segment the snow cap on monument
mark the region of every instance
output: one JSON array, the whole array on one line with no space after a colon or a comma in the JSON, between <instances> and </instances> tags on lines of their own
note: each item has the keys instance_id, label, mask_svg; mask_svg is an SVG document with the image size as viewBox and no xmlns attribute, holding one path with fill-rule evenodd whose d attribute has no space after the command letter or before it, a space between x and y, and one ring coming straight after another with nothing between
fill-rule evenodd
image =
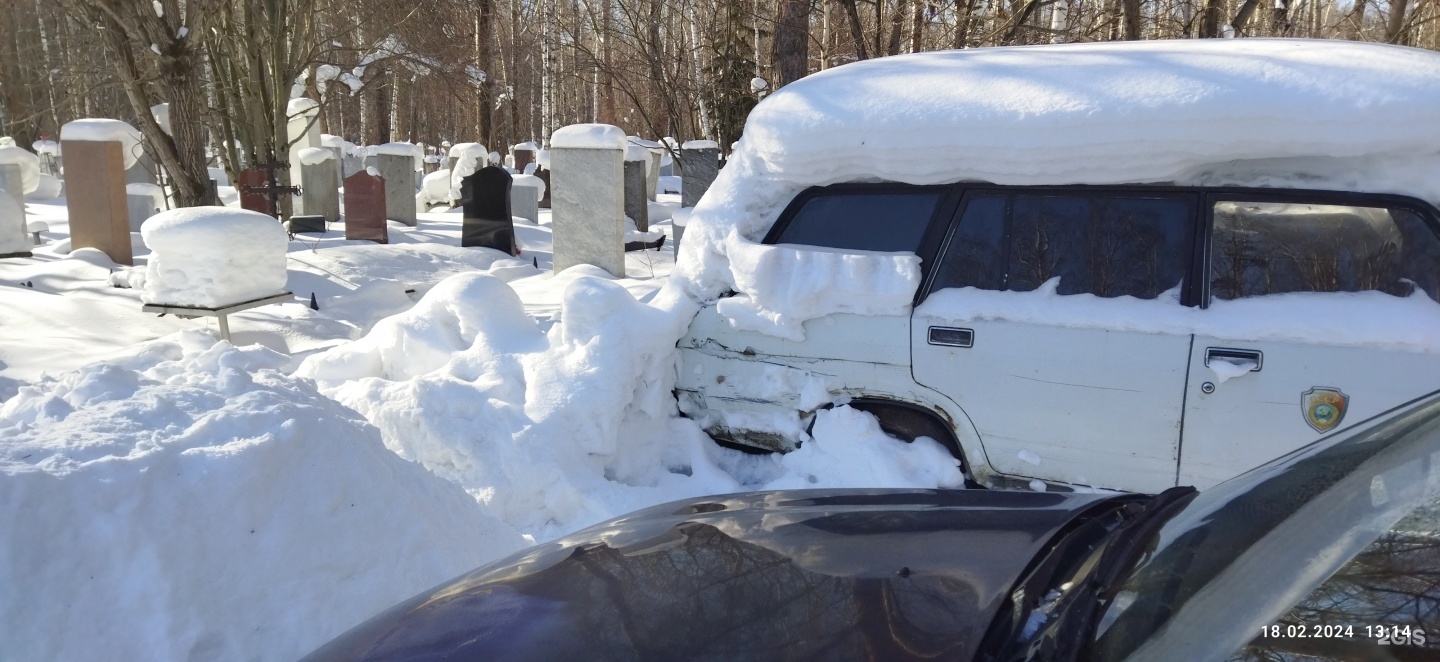
<instances>
[{"instance_id":1,"label":"snow cap on monument","mask_svg":"<svg viewBox=\"0 0 1440 662\"><path fill-rule=\"evenodd\" d=\"M297 157L302 165L316 165L330 159L333 159L335 155L333 150L323 147L317 148L304 148L297 151Z\"/></svg>"},{"instance_id":2,"label":"snow cap on monument","mask_svg":"<svg viewBox=\"0 0 1440 662\"><path fill-rule=\"evenodd\" d=\"M108 142L120 142L125 170L133 167L138 160L139 146L142 139L140 132L129 124L120 120L104 118L85 118L66 123L61 129L61 140Z\"/></svg>"},{"instance_id":3,"label":"snow cap on monument","mask_svg":"<svg viewBox=\"0 0 1440 662\"><path fill-rule=\"evenodd\" d=\"M307 97L300 97L298 98L290 99L287 105L287 117L292 118L306 114L313 110L318 109L319 105L315 100Z\"/></svg>"},{"instance_id":4,"label":"snow cap on monument","mask_svg":"<svg viewBox=\"0 0 1440 662\"><path fill-rule=\"evenodd\" d=\"M283 292L288 278L286 270L288 239L285 229L270 216L256 212L223 207L193 207L168 210L152 217L141 227L142 240L153 251L147 267L142 301L149 303L210 307L230 305Z\"/></svg>"},{"instance_id":5,"label":"snow cap on monument","mask_svg":"<svg viewBox=\"0 0 1440 662\"><path fill-rule=\"evenodd\" d=\"M623 130L613 125L591 123L570 125L557 130L551 137L551 148L586 149L610 149L625 150L627 145L627 138Z\"/></svg>"},{"instance_id":6,"label":"snow cap on monument","mask_svg":"<svg viewBox=\"0 0 1440 662\"><path fill-rule=\"evenodd\" d=\"M23 194L35 193L39 185L39 179L40 173L38 156L19 147L11 146L0 146L0 165L15 165L20 166Z\"/></svg>"}]
</instances>

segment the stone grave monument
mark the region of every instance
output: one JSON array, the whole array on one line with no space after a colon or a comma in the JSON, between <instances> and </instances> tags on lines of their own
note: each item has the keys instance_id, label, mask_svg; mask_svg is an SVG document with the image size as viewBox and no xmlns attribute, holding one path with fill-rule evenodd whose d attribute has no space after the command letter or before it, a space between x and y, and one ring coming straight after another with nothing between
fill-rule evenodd
<instances>
[{"instance_id":1,"label":"stone grave monument","mask_svg":"<svg viewBox=\"0 0 1440 662\"><path fill-rule=\"evenodd\" d=\"M544 209L552 209L551 172L547 169L538 169L532 174L539 179L544 186L538 204L539 208Z\"/></svg>"},{"instance_id":2,"label":"stone grave monument","mask_svg":"<svg viewBox=\"0 0 1440 662\"><path fill-rule=\"evenodd\" d=\"M649 201L655 201L658 187L658 179L660 175L663 147L661 143L645 140L632 135L629 139L630 144L647 150L649 157L649 165L647 169L646 194Z\"/></svg>"},{"instance_id":3,"label":"stone grave monument","mask_svg":"<svg viewBox=\"0 0 1440 662\"><path fill-rule=\"evenodd\" d=\"M625 133L617 127L603 124L579 124L565 127L553 133L549 159L554 189L552 196L553 262L556 273L579 264L589 264L602 268L617 277L624 277L625 212L624 203L624 157L627 144Z\"/></svg>"},{"instance_id":4,"label":"stone grave monument","mask_svg":"<svg viewBox=\"0 0 1440 662\"><path fill-rule=\"evenodd\" d=\"M32 244L28 225L26 221L22 198L18 200L6 191L0 189L0 258L19 257L30 257ZM38 230L35 234L36 243L38 243Z\"/></svg>"},{"instance_id":5,"label":"stone grave monument","mask_svg":"<svg viewBox=\"0 0 1440 662\"><path fill-rule=\"evenodd\" d=\"M535 175L512 175L511 197L512 215L526 219L532 223L538 223L539 209L539 200L543 193L545 188L544 182Z\"/></svg>"},{"instance_id":6,"label":"stone grave monument","mask_svg":"<svg viewBox=\"0 0 1440 662\"><path fill-rule=\"evenodd\" d=\"M648 233L648 199L646 194L647 168L649 157L648 151L632 144L628 147L624 164L624 214L634 222L636 231Z\"/></svg>"},{"instance_id":7,"label":"stone grave monument","mask_svg":"<svg viewBox=\"0 0 1440 662\"><path fill-rule=\"evenodd\" d=\"M519 172L524 173L527 165L535 162L535 154L537 150L537 146L532 142L524 142L516 145L512 148L513 162L513 167Z\"/></svg>"},{"instance_id":8,"label":"stone grave monument","mask_svg":"<svg viewBox=\"0 0 1440 662\"><path fill-rule=\"evenodd\" d=\"M301 187L303 194L299 213L308 216L322 216L328 222L337 222L340 218L339 192L337 187L339 162L331 148L307 148L299 151L297 155L301 176Z\"/></svg>"},{"instance_id":9,"label":"stone grave monument","mask_svg":"<svg viewBox=\"0 0 1440 662\"><path fill-rule=\"evenodd\" d=\"M142 223L165 208L164 190L156 184L138 183L131 183L126 185L128 217L130 232L141 232Z\"/></svg>"},{"instance_id":10,"label":"stone grave monument","mask_svg":"<svg viewBox=\"0 0 1440 662\"><path fill-rule=\"evenodd\" d=\"M157 184L157 164L147 151L139 148L135 164L126 169L125 180L127 184Z\"/></svg>"},{"instance_id":11,"label":"stone grave monument","mask_svg":"<svg viewBox=\"0 0 1440 662\"><path fill-rule=\"evenodd\" d=\"M133 265L133 259L125 178L125 170L136 162L135 149L140 139L139 132L124 122L108 119L83 119L67 123L61 130L62 150L68 160L66 176L69 183L67 201L72 249L97 248L118 264Z\"/></svg>"},{"instance_id":12,"label":"stone grave monument","mask_svg":"<svg viewBox=\"0 0 1440 662\"><path fill-rule=\"evenodd\" d=\"M702 140L684 142L681 148L680 167L682 178L682 207L694 207L715 179L719 171L719 146L714 141Z\"/></svg>"},{"instance_id":13,"label":"stone grave monument","mask_svg":"<svg viewBox=\"0 0 1440 662\"><path fill-rule=\"evenodd\" d=\"M416 168L415 146L409 143L390 143L376 147L376 167L385 182L386 218L414 227L418 224L415 197L417 191L415 174Z\"/></svg>"},{"instance_id":14,"label":"stone grave monument","mask_svg":"<svg viewBox=\"0 0 1440 662\"><path fill-rule=\"evenodd\" d=\"M480 246L495 249L510 255L517 254L514 236L513 217L511 211L512 176L501 167L488 166L462 179L462 196L463 220L461 242L462 247Z\"/></svg>"},{"instance_id":15,"label":"stone grave monument","mask_svg":"<svg viewBox=\"0 0 1440 662\"><path fill-rule=\"evenodd\" d=\"M344 182L344 199L346 235L346 240L365 240L388 244L388 229L385 211L386 207L386 193L384 180L365 171L360 171L346 178Z\"/></svg>"}]
</instances>

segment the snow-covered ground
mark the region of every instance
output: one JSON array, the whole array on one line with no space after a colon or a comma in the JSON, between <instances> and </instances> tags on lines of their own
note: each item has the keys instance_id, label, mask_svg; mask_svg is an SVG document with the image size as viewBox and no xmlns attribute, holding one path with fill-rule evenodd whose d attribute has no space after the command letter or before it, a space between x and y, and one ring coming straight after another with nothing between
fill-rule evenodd
<instances>
[{"instance_id":1,"label":"snow-covered ground","mask_svg":"<svg viewBox=\"0 0 1440 662\"><path fill-rule=\"evenodd\" d=\"M287 286L297 301L249 310L230 317L233 344L220 341L215 320L143 314L137 277L151 253L134 233L138 269L129 272L93 249L70 252L64 199L30 200L27 211L50 226L33 257L0 261L0 584L0 657L18 659L292 659L394 602L513 550L636 508L685 497L749 489L842 486L959 486L963 477L938 443L903 444L882 434L871 416L843 407L819 415L814 442L787 456L747 455L718 447L677 411L673 395L675 345L696 305L666 281L674 264L672 249L628 253L624 280L584 265L552 274L548 209L536 225L516 222L522 256L459 247L459 213L421 213L418 228L390 225L390 245L345 241L339 224L325 236L302 235L288 245ZM680 196L661 195L660 219ZM651 225L669 235L668 220Z\"/></svg>"}]
</instances>

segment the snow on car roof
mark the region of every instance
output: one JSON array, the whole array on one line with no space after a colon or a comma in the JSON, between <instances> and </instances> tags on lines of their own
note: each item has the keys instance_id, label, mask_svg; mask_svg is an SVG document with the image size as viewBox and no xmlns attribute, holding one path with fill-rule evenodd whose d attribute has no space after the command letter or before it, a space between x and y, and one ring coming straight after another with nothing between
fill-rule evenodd
<instances>
[{"instance_id":1,"label":"snow on car roof","mask_svg":"<svg viewBox=\"0 0 1440 662\"><path fill-rule=\"evenodd\" d=\"M841 182L886 180L918 184L982 181L1008 185L1156 183L1290 187L1405 194L1440 203L1440 132L1427 131L1440 104L1440 54L1406 47L1327 40L1246 39L1121 42L971 49L896 56L863 61L820 72L779 89L752 110L736 150L691 217L676 272L694 294L708 298L734 286L724 242L758 242L791 199L804 188Z\"/></svg>"}]
</instances>

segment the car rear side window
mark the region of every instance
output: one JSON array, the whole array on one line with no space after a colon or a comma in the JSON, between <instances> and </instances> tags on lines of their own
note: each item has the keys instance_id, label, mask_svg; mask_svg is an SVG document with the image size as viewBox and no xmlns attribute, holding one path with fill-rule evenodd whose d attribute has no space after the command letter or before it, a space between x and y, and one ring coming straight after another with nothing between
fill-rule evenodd
<instances>
[{"instance_id":1,"label":"car rear side window","mask_svg":"<svg viewBox=\"0 0 1440 662\"><path fill-rule=\"evenodd\" d=\"M984 194L968 196L949 240L932 289L972 286L984 289L1030 291L1058 277L1058 294L1088 293L1103 297L1130 296L1149 300L1180 285L1189 266L1196 202L1194 196L1149 196L1119 192L1086 192L1082 193Z\"/></svg>"},{"instance_id":2,"label":"car rear side window","mask_svg":"<svg viewBox=\"0 0 1440 662\"><path fill-rule=\"evenodd\" d=\"M1270 202L1242 202L1222 201L1215 203L1210 271L1211 297L1218 299L1234 299L1292 292L1344 292L1375 291L1406 297L1417 289L1440 302L1440 239L1418 212L1402 208Z\"/></svg>"},{"instance_id":3,"label":"car rear side window","mask_svg":"<svg viewBox=\"0 0 1440 662\"><path fill-rule=\"evenodd\" d=\"M775 243L808 245L841 249L894 252L917 252L943 192L938 190L855 192L823 194L811 198L793 215L782 229Z\"/></svg>"}]
</instances>

